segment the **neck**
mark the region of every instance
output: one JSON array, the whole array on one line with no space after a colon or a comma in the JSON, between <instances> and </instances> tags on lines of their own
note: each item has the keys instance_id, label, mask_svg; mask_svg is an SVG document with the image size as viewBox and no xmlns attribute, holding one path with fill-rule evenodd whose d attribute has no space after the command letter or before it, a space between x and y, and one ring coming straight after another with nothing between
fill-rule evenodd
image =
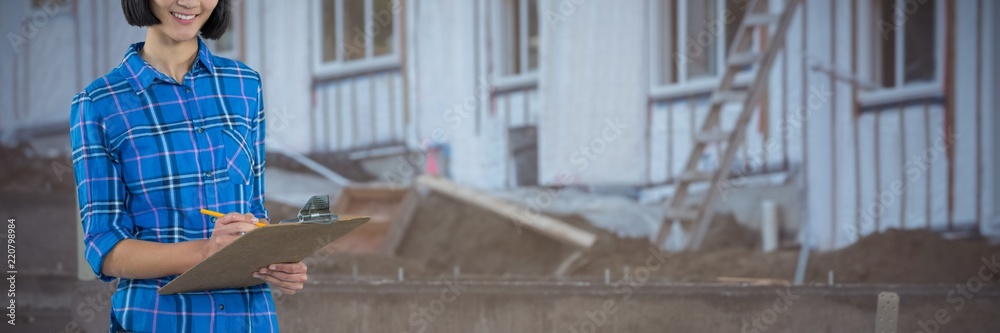
<instances>
[{"instance_id":1,"label":"neck","mask_svg":"<svg viewBox=\"0 0 1000 333\"><path fill-rule=\"evenodd\" d=\"M183 84L184 77L191 68L194 62L197 58L198 48L198 42L196 38L180 42L173 40L155 28L148 28L144 46L140 52L140 56L148 63L159 71L173 78L179 83Z\"/></svg>"}]
</instances>

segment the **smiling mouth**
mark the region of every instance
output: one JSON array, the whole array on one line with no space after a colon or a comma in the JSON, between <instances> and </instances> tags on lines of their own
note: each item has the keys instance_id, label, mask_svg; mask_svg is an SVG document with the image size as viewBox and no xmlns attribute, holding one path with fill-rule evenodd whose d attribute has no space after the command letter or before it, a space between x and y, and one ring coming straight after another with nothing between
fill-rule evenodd
<instances>
[{"instance_id":1,"label":"smiling mouth","mask_svg":"<svg viewBox=\"0 0 1000 333\"><path fill-rule=\"evenodd\" d=\"M173 12L171 12L172 15L177 18L184 21L189 21L194 19L197 15L193 14L184 14Z\"/></svg>"}]
</instances>

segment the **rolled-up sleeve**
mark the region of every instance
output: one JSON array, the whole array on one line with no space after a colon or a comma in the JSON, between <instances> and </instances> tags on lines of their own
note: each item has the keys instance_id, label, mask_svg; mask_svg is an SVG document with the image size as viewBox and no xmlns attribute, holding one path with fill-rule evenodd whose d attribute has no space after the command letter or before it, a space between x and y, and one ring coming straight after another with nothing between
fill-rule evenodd
<instances>
[{"instance_id":1,"label":"rolled-up sleeve","mask_svg":"<svg viewBox=\"0 0 1000 333\"><path fill-rule=\"evenodd\" d=\"M102 273L102 267L105 256L123 239L133 238L134 223L125 209L127 194L121 175L120 164L115 159L109 146L102 116L92 106L91 98L85 92L77 95L73 101L70 114L70 136L79 208L84 234L85 257L97 277L103 281L111 281L115 278Z\"/></svg>"},{"instance_id":2,"label":"rolled-up sleeve","mask_svg":"<svg viewBox=\"0 0 1000 333\"><path fill-rule=\"evenodd\" d=\"M258 84L257 95L258 113L253 125L251 136L252 148L254 152L254 161L252 161L252 189L253 193L251 201L251 214L257 217L270 218L267 210L264 206L265 181L264 176L266 151L265 147L266 129L266 125L263 98L262 87Z\"/></svg>"}]
</instances>

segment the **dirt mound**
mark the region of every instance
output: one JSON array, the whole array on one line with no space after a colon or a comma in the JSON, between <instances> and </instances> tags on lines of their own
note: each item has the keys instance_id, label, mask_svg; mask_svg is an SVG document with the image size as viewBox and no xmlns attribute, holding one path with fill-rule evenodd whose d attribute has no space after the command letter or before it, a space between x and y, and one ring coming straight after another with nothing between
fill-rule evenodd
<instances>
[{"instance_id":1,"label":"dirt mound","mask_svg":"<svg viewBox=\"0 0 1000 333\"><path fill-rule=\"evenodd\" d=\"M890 283L914 283L918 284L963 282L976 275L984 257L988 260L995 255L1000 255L1000 246L992 246L983 240L945 240L937 233L926 230L905 230L891 229L882 233L871 235L846 248L833 252L817 254L811 262L808 277L812 280L825 280L828 271L833 269L836 281L843 282Z\"/></svg>"},{"instance_id":2,"label":"dirt mound","mask_svg":"<svg viewBox=\"0 0 1000 333\"><path fill-rule=\"evenodd\" d=\"M534 232L510 220L474 206L462 204L451 199L432 192L420 200L405 236L401 241L396 252L398 256L424 266L430 270L450 274L456 265L463 273L501 276L506 275L548 275L553 273L557 267L573 250L568 246Z\"/></svg>"},{"instance_id":3,"label":"dirt mound","mask_svg":"<svg viewBox=\"0 0 1000 333\"><path fill-rule=\"evenodd\" d=\"M354 265L358 265L362 275L395 275L398 267L405 267L408 276L450 275L454 266L459 266L463 274L499 276L528 276L551 277L560 263L573 252L572 248L523 228L519 231L512 222L489 212L431 193L421 199L409 229L398 249L398 258L375 255L337 255L318 265L314 271L323 273L350 274ZM977 273L983 257L988 259L1000 254L1000 246L992 246L982 240L946 240L934 232L922 230L889 230L862 239L851 246L837 251L811 254L806 277L806 283L826 283L828 272L833 270L836 283L874 283L931 284L964 282ZM668 254L664 266L651 273L652 278L681 282L714 282L720 277L742 277L793 280L799 250L789 247L772 253L759 252L759 235L736 222L731 215L716 216L702 251ZM597 243L576 262L570 273L571 277L602 279L607 269L615 280L620 279L627 266L631 272L646 264L652 253L649 241L644 238L620 238L609 232L595 227L579 216L556 216L561 220L598 235Z\"/></svg>"},{"instance_id":4,"label":"dirt mound","mask_svg":"<svg viewBox=\"0 0 1000 333\"><path fill-rule=\"evenodd\" d=\"M826 283L828 272L833 270L836 283L884 283L919 284L960 283L977 274L982 258L990 259L995 255L1000 255L1000 246L992 246L981 240L946 240L934 232L922 230L893 230L865 237L853 245L837 251L811 254L806 277L806 283ZM652 276L680 282L711 282L720 277L742 277L792 280L798 257L798 249L786 249L770 253L761 252L747 242L740 246L706 249L699 252L669 254L665 267L654 272ZM642 266L650 255L648 242L644 239L616 239L611 236L603 239L584 259L588 262L574 273L583 276L603 275L605 269L609 269L613 276L620 277L625 266L636 268Z\"/></svg>"}]
</instances>

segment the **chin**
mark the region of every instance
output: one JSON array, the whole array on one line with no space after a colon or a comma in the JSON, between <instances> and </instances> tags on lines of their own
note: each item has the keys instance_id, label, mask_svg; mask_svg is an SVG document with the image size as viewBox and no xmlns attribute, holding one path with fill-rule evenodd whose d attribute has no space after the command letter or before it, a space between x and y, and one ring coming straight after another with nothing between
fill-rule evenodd
<instances>
[{"instance_id":1,"label":"chin","mask_svg":"<svg viewBox=\"0 0 1000 333\"><path fill-rule=\"evenodd\" d=\"M172 32L168 32L167 35L168 37L177 42L183 42L191 40L197 38L199 32L197 31L192 32L188 31L176 31Z\"/></svg>"}]
</instances>

